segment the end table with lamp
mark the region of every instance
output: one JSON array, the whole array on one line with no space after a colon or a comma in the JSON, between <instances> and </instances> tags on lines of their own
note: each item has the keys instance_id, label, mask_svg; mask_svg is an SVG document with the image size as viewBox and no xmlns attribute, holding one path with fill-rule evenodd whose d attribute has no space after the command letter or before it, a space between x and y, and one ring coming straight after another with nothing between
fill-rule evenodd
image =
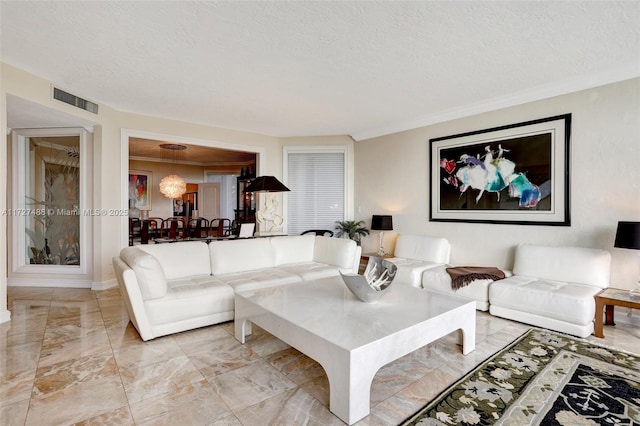
<instances>
[{"instance_id":1,"label":"end table with lamp","mask_svg":"<svg viewBox=\"0 0 640 426\"><path fill-rule=\"evenodd\" d=\"M379 247L377 254L379 257L383 257L387 254L384 248L384 231L389 231L393 230L393 223L391 215L373 215L371 222L371 230L377 231L381 231L379 238L380 238Z\"/></svg>"},{"instance_id":2,"label":"end table with lamp","mask_svg":"<svg viewBox=\"0 0 640 426\"><path fill-rule=\"evenodd\" d=\"M595 314L594 335L601 338L604 337L603 328L603 316L606 315L605 325L615 325L614 320L614 306L626 307L630 309L640 309L640 281L634 289L628 290L612 288L605 289L595 295ZM614 246L617 248L640 250L640 222L635 222L623 221L618 223Z\"/></svg>"}]
</instances>

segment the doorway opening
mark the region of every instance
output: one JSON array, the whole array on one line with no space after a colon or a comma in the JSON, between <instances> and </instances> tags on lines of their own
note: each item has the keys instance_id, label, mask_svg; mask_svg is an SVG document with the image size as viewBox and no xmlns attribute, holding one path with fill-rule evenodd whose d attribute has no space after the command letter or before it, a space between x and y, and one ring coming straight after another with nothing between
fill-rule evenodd
<instances>
[{"instance_id":1,"label":"doorway opening","mask_svg":"<svg viewBox=\"0 0 640 426\"><path fill-rule=\"evenodd\" d=\"M128 174L124 179L128 186L123 193L127 198L122 205L130 205L131 174L142 174L148 178L148 204L134 213L141 219L149 218L162 219L178 216L184 218L185 222L195 218L201 218L210 221L220 218L228 219L230 224L237 223L237 179L251 169L254 176L260 166L260 156L264 154L265 149L206 140L197 140L169 135L162 135L127 130L122 133L123 170ZM162 178L172 173L184 178L187 184L187 190L183 195L175 199L170 199L160 194L159 183ZM180 158L168 158L159 145L168 143L185 145L186 149L180 152ZM123 222L123 241L131 241L129 224Z\"/></svg>"}]
</instances>

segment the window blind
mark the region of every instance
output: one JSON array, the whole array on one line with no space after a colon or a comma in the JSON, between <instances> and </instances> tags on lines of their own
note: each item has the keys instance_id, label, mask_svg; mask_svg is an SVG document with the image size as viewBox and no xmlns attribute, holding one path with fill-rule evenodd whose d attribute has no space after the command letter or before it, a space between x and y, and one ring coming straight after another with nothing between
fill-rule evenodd
<instances>
[{"instance_id":1,"label":"window blind","mask_svg":"<svg viewBox=\"0 0 640 426\"><path fill-rule=\"evenodd\" d=\"M288 234L296 235L310 229L323 229L334 230L336 221L344 221L345 171L345 162L344 153L326 152L290 152L287 157L288 165L288 180L287 185L291 191L288 195Z\"/></svg>"}]
</instances>

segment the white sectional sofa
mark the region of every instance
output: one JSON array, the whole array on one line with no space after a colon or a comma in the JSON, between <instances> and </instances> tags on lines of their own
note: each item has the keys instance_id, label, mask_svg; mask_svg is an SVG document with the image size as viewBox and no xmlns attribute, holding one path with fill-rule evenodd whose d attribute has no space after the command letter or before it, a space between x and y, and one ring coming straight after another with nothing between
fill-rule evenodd
<instances>
[{"instance_id":1,"label":"white sectional sofa","mask_svg":"<svg viewBox=\"0 0 640 426\"><path fill-rule=\"evenodd\" d=\"M445 265L449 262L451 247L449 241L445 238L422 235L399 234L397 238L394 253L394 257L387 260L393 263L398 267L395 278L395 282L407 284L416 287L422 287L423 272L430 269Z\"/></svg>"},{"instance_id":2,"label":"white sectional sofa","mask_svg":"<svg viewBox=\"0 0 640 426\"><path fill-rule=\"evenodd\" d=\"M595 309L594 295L604 288L609 287L611 254L605 250L575 247L555 247L531 245L519 245L516 250L513 272L512 276L492 283L489 288L490 314L566 333L580 337L586 337L593 333Z\"/></svg>"},{"instance_id":3,"label":"white sectional sofa","mask_svg":"<svg viewBox=\"0 0 640 426\"><path fill-rule=\"evenodd\" d=\"M161 336L230 320L234 317L234 292L288 284L347 273L357 273L362 249L351 240L310 235L304 235L222 241L202 242L185 242L127 247L122 250L119 257L113 257L114 270L131 320L144 341Z\"/></svg>"},{"instance_id":4,"label":"white sectional sofa","mask_svg":"<svg viewBox=\"0 0 640 426\"><path fill-rule=\"evenodd\" d=\"M398 268L394 282L406 284L438 293L455 295L468 300L476 301L476 309L485 311L489 310L489 285L494 281L490 280L477 280L465 287L454 291L451 287L451 279L446 269L450 260L451 246L446 238L422 235L398 234L393 258L387 259L397 265Z\"/></svg>"}]
</instances>

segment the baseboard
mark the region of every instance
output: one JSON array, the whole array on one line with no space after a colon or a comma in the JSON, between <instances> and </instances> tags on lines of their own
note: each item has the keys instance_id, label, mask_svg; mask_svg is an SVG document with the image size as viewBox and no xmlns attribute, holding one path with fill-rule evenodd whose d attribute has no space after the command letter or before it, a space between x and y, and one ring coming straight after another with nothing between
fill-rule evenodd
<instances>
[{"instance_id":1,"label":"baseboard","mask_svg":"<svg viewBox=\"0 0 640 426\"><path fill-rule=\"evenodd\" d=\"M2 310L4 311L0 311L0 323L2 323L10 321L11 317L11 312L7 310Z\"/></svg>"},{"instance_id":2,"label":"baseboard","mask_svg":"<svg viewBox=\"0 0 640 426\"><path fill-rule=\"evenodd\" d=\"M113 288L117 286L117 280L115 278L108 280L99 282L93 281L91 284L91 290L98 291L102 291L107 290Z\"/></svg>"},{"instance_id":3,"label":"baseboard","mask_svg":"<svg viewBox=\"0 0 640 426\"><path fill-rule=\"evenodd\" d=\"M102 291L117 287L117 281L115 278L100 282L87 280L52 279L22 278L7 278L7 286L12 287L44 287L67 288L87 288L96 291Z\"/></svg>"},{"instance_id":4,"label":"baseboard","mask_svg":"<svg viewBox=\"0 0 640 426\"><path fill-rule=\"evenodd\" d=\"M43 287L66 288L91 288L91 281L89 280L56 279L47 278L21 278L11 277L7 279L7 287Z\"/></svg>"}]
</instances>

